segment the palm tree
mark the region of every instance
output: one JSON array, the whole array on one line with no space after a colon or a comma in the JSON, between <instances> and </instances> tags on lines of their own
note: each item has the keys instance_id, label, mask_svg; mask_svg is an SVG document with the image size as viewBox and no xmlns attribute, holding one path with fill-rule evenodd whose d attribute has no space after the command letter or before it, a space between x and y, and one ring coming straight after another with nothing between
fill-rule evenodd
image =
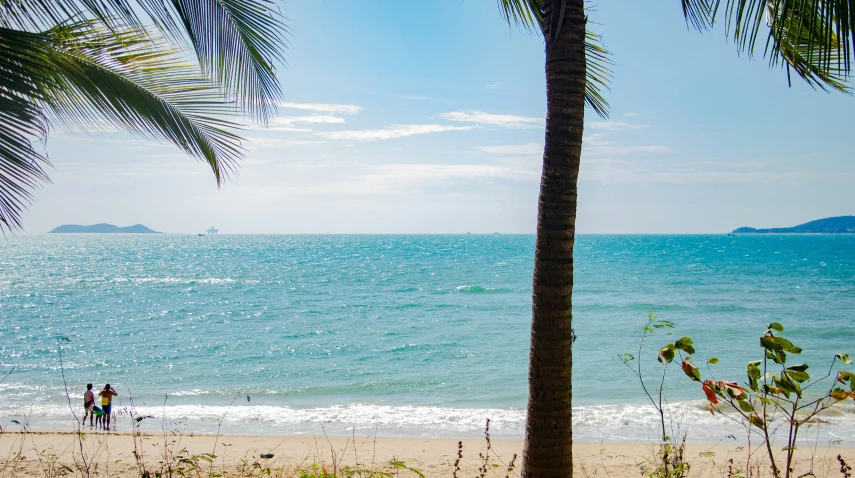
<instances>
[{"instance_id":1,"label":"palm tree","mask_svg":"<svg viewBox=\"0 0 855 478\"><path fill-rule=\"evenodd\" d=\"M600 91L609 84L609 55L598 44L596 35L586 31L588 21L583 0L498 0L502 14L508 22L539 30L544 37L547 104L545 143L539 201L532 301L532 319L529 376L529 395L521 477L572 476L572 344L575 338L572 325L573 255L577 198L577 184L582 148L585 103L601 116L606 116L608 106ZM772 66L784 66L788 75L792 70L815 88L846 91L852 50L855 46L855 0L727 0L725 8L728 30L740 52L751 54L765 27L768 35L764 51ZM719 0L681 0L687 23L698 30L711 28L719 10Z\"/></svg>"},{"instance_id":2,"label":"palm tree","mask_svg":"<svg viewBox=\"0 0 855 478\"><path fill-rule=\"evenodd\" d=\"M45 140L53 123L94 131L120 128L138 135L168 141L212 167L218 185L230 174L242 153L233 118L243 115L263 124L270 118L280 91L273 63L283 58L285 25L270 0L0 0L0 232L21 228L21 214L33 197L33 191L49 179L43 168L51 163L37 145Z\"/></svg>"}]
</instances>

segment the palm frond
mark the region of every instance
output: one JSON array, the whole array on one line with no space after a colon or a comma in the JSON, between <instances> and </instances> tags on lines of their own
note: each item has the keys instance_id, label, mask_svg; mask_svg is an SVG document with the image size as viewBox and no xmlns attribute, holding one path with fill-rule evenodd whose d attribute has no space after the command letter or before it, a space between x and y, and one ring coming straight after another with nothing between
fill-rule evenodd
<instances>
[{"instance_id":1,"label":"palm frond","mask_svg":"<svg viewBox=\"0 0 855 478\"><path fill-rule=\"evenodd\" d=\"M734 41L740 54L753 56L758 47L758 42L765 33L766 39L763 54L769 57L770 66L785 66L794 71L812 87L827 90L847 91L855 47L855 0L727 0L724 10L727 34ZM711 26L717 14L721 0L682 0L684 13L688 23L703 31Z\"/></svg>"},{"instance_id":2,"label":"palm frond","mask_svg":"<svg viewBox=\"0 0 855 478\"><path fill-rule=\"evenodd\" d=\"M273 115L275 105L281 94L274 67L274 61L283 62L287 31L282 17L271 0L19 0L7 1L0 1L0 27L38 33L68 21L95 21L120 34L129 29L144 30L152 24L161 32L168 34L177 45L192 44L205 73L223 88L223 94L238 101L247 115L263 124Z\"/></svg>"},{"instance_id":3,"label":"palm frond","mask_svg":"<svg viewBox=\"0 0 855 478\"><path fill-rule=\"evenodd\" d=\"M41 165L49 165L46 157L34 148L33 142L47 133L47 122L39 108L13 90L3 89L0 93L0 233L21 227L21 215L32 200L32 191L49 179ZM6 76L2 72L3 59L0 59L0 75ZM2 83L6 84L5 78L1 78Z\"/></svg>"},{"instance_id":4,"label":"palm frond","mask_svg":"<svg viewBox=\"0 0 855 478\"><path fill-rule=\"evenodd\" d=\"M169 141L211 166L219 184L234 168L241 155L239 139L231 130L237 126L221 118L223 114L238 113L235 103L225 103L219 90L167 42L138 29L117 32L91 21L55 27L43 34L0 28L0 98L4 107L0 120L0 170L3 177L0 192L0 211L7 227L20 225L20 213L30 198L30 191L48 178L39 165L47 160L33 148L33 141L47 134L47 118L96 131L107 125L127 130L145 136Z\"/></svg>"},{"instance_id":5,"label":"palm frond","mask_svg":"<svg viewBox=\"0 0 855 478\"><path fill-rule=\"evenodd\" d=\"M221 82L225 89L241 100L244 112L254 119L264 123L274 114L275 101L282 94L276 76L273 61L285 62L281 49L285 44L285 29L280 16L273 9L274 4L268 0L173 0L172 3L186 30L189 35L205 73Z\"/></svg>"},{"instance_id":6,"label":"palm frond","mask_svg":"<svg viewBox=\"0 0 855 478\"><path fill-rule=\"evenodd\" d=\"M603 90L610 90L613 62L610 54L603 45L601 36L590 30L586 30L585 50L586 54L586 73L585 96L586 104L604 119L608 117L609 105L603 94Z\"/></svg>"},{"instance_id":7,"label":"palm frond","mask_svg":"<svg viewBox=\"0 0 855 478\"><path fill-rule=\"evenodd\" d=\"M527 31L537 28L542 33L544 33L544 15L543 0L498 0L499 9L503 17L509 24L514 24L525 29Z\"/></svg>"},{"instance_id":8,"label":"palm frond","mask_svg":"<svg viewBox=\"0 0 855 478\"><path fill-rule=\"evenodd\" d=\"M611 68L614 64L611 59L611 54L604 48L601 36L586 28L585 46L586 62L586 73L585 96L586 105L593 109L600 116L607 119L609 105L602 91L610 89L612 74ZM498 0L500 12L505 20L510 24L515 24L530 32L535 25L546 39L548 34L551 26L546 24L543 0Z\"/></svg>"},{"instance_id":9,"label":"palm frond","mask_svg":"<svg viewBox=\"0 0 855 478\"><path fill-rule=\"evenodd\" d=\"M135 6L126 0L21 0L9 1L3 0L0 4L0 27L22 30L33 33L45 31L57 25L70 21L94 20L106 26L119 31L129 27L139 28L143 27L143 22L136 13Z\"/></svg>"},{"instance_id":10,"label":"palm frond","mask_svg":"<svg viewBox=\"0 0 855 478\"><path fill-rule=\"evenodd\" d=\"M770 66L786 66L794 71L812 87L826 91L833 89L842 92L849 92L846 83L849 72L849 62L844 58L846 49L835 31L827 23L817 20L810 2L805 2L802 9L791 9L786 16L774 10L769 10L767 16L771 33L766 45L766 53L770 60Z\"/></svg>"},{"instance_id":11,"label":"palm frond","mask_svg":"<svg viewBox=\"0 0 855 478\"><path fill-rule=\"evenodd\" d=\"M719 5L719 0L681 0L684 16L688 24L701 31L707 30L713 25L717 9Z\"/></svg>"},{"instance_id":12,"label":"palm frond","mask_svg":"<svg viewBox=\"0 0 855 478\"><path fill-rule=\"evenodd\" d=\"M120 34L90 23L78 23L49 31L57 63L68 65L56 76L57 86L46 103L61 121L78 123L83 120L96 129L100 121L150 138L167 140L210 166L219 184L227 177L241 155L238 136L228 130L239 127L221 117L237 114L234 102L224 102L222 96L206 77L200 74L195 65L183 59L180 53L163 40L136 29L130 29Z\"/></svg>"}]
</instances>

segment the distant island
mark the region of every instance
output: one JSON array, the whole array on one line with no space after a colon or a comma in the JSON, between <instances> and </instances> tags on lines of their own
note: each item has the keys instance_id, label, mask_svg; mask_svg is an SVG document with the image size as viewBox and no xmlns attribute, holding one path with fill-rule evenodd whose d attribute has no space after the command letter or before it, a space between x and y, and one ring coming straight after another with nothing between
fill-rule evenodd
<instances>
[{"instance_id":1,"label":"distant island","mask_svg":"<svg viewBox=\"0 0 855 478\"><path fill-rule=\"evenodd\" d=\"M62 225L48 232L51 233L133 233L137 234L144 233L160 233L149 228L141 224L137 224L132 226L120 227L111 224L102 223L88 226L78 225Z\"/></svg>"},{"instance_id":2,"label":"distant island","mask_svg":"<svg viewBox=\"0 0 855 478\"><path fill-rule=\"evenodd\" d=\"M741 234L764 233L855 233L855 216L840 216L816 220L792 227L784 228L757 229L749 227L741 227L732 231L732 233Z\"/></svg>"}]
</instances>

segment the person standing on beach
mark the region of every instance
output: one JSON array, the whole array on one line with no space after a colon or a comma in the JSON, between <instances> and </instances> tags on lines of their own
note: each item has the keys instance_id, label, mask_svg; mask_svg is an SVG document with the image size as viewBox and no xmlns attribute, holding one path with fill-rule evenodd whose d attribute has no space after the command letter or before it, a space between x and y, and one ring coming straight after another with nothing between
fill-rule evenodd
<instances>
[{"instance_id":1,"label":"person standing on beach","mask_svg":"<svg viewBox=\"0 0 855 478\"><path fill-rule=\"evenodd\" d=\"M119 395L115 390L113 390L110 384L106 384L103 390L98 393L101 398L103 415L103 420L102 424L105 430L110 430L111 418L111 411L112 397Z\"/></svg>"},{"instance_id":2,"label":"person standing on beach","mask_svg":"<svg viewBox=\"0 0 855 478\"><path fill-rule=\"evenodd\" d=\"M83 423L85 426L86 418L89 417L90 421L90 428L93 424L94 416L93 409L95 401L94 392L92 391L93 385L88 382L86 391L84 393L84 405L85 413Z\"/></svg>"}]
</instances>

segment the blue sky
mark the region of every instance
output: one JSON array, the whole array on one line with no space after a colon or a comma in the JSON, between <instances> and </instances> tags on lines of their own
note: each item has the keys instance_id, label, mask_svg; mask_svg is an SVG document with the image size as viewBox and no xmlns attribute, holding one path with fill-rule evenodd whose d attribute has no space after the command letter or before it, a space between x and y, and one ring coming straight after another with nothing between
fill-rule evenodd
<instances>
[{"instance_id":1,"label":"blue sky","mask_svg":"<svg viewBox=\"0 0 855 478\"><path fill-rule=\"evenodd\" d=\"M142 223L160 231L195 234L214 224L224 233L534 233L545 111L542 39L504 24L494 0L434 0L430 2L292 1L282 5L292 31L286 67L280 70L285 98L277 119L267 128L253 127L245 132L247 153L239 174L218 190L209 169L171 147L117 133L96 136L55 129L46 146L56 169L25 217L25 232L41 233L63 223ZM789 88L783 70L769 70L765 59L740 58L720 27L703 35L687 29L678 2L604 1L590 16L616 61L608 121L588 111L582 163L577 230L581 233L716 233L747 225L762 227L787 226L826 216L855 214L855 162L852 155L853 97L814 91L796 79Z\"/></svg>"}]
</instances>

